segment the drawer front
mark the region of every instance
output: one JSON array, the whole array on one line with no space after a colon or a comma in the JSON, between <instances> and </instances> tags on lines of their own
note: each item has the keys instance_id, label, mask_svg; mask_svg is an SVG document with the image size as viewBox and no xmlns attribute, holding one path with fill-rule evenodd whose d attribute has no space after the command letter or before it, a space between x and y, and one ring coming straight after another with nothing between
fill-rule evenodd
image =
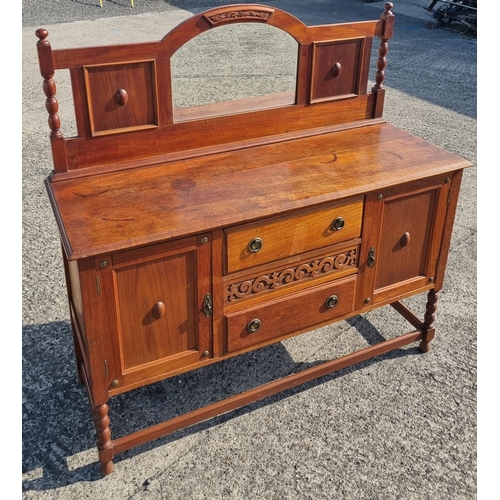
<instances>
[{"instance_id":1,"label":"drawer front","mask_svg":"<svg viewBox=\"0 0 500 500\"><path fill-rule=\"evenodd\" d=\"M338 243L360 236L363 206L363 198L356 199L315 211L303 212L299 214L269 221L226 230L227 257L226 266L226 274L238 271Z\"/></svg>"},{"instance_id":2,"label":"drawer front","mask_svg":"<svg viewBox=\"0 0 500 500\"><path fill-rule=\"evenodd\" d=\"M232 352L242 349L324 323L347 314L353 310L355 293L356 275L348 278L329 283L329 284L315 287L280 300L265 302L258 306L246 309L242 311L226 314L227 332L227 351Z\"/></svg>"}]
</instances>

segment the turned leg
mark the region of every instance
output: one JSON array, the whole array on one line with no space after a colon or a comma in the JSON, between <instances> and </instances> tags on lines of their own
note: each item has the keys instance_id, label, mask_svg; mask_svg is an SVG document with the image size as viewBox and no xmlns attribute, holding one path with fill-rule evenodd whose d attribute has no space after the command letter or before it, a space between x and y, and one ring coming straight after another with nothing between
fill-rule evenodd
<instances>
[{"instance_id":1,"label":"turned leg","mask_svg":"<svg viewBox=\"0 0 500 500\"><path fill-rule=\"evenodd\" d=\"M94 422L97 433L97 440L101 474L107 475L114 471L114 465L112 461L114 454L111 439L111 432L109 427L108 404L104 404L94 407L93 412Z\"/></svg>"},{"instance_id":2,"label":"turned leg","mask_svg":"<svg viewBox=\"0 0 500 500\"><path fill-rule=\"evenodd\" d=\"M437 309L438 292L433 291L435 290L430 290L427 297L426 312L424 316L424 324L423 322L424 331L422 340L419 345L420 351L424 352L428 352L430 349L430 342L434 337L435 330L432 326L435 320L435 313Z\"/></svg>"}]
</instances>

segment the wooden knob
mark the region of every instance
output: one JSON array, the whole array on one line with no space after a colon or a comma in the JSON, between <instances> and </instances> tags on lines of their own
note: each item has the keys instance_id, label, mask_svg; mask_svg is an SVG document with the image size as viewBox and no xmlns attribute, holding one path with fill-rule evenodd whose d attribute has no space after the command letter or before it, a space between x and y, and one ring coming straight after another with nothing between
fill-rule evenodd
<instances>
[{"instance_id":1,"label":"wooden knob","mask_svg":"<svg viewBox=\"0 0 500 500\"><path fill-rule=\"evenodd\" d=\"M406 233L405 232L401 238L400 242L402 247L406 247L410 242L410 234L411 233L407 232Z\"/></svg>"},{"instance_id":2,"label":"wooden knob","mask_svg":"<svg viewBox=\"0 0 500 500\"><path fill-rule=\"evenodd\" d=\"M153 307L152 312L153 316L157 319L158 319L162 318L165 314L166 310L165 304L162 302L157 302Z\"/></svg>"},{"instance_id":3,"label":"wooden knob","mask_svg":"<svg viewBox=\"0 0 500 500\"><path fill-rule=\"evenodd\" d=\"M331 70L333 77L335 77L339 76L341 70L341 66L339 62L338 62L333 65Z\"/></svg>"},{"instance_id":4,"label":"wooden knob","mask_svg":"<svg viewBox=\"0 0 500 500\"><path fill-rule=\"evenodd\" d=\"M128 94L125 89L121 88L119 89L118 89L115 95L115 99L118 105L121 106L125 105L128 101Z\"/></svg>"}]
</instances>

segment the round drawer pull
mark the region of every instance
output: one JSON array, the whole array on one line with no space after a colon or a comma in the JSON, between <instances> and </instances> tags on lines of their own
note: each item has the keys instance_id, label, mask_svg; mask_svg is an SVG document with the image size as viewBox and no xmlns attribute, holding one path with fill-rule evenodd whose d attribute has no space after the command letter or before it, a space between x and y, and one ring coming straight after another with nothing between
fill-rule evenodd
<instances>
[{"instance_id":1,"label":"round drawer pull","mask_svg":"<svg viewBox=\"0 0 500 500\"><path fill-rule=\"evenodd\" d=\"M126 90L122 88L119 88L115 94L115 99L116 103L120 106L124 106L128 101L128 94Z\"/></svg>"},{"instance_id":2,"label":"round drawer pull","mask_svg":"<svg viewBox=\"0 0 500 500\"><path fill-rule=\"evenodd\" d=\"M325 302L326 307L330 309L335 307L337 305L338 301L338 296L336 295L331 295Z\"/></svg>"},{"instance_id":3,"label":"round drawer pull","mask_svg":"<svg viewBox=\"0 0 500 500\"><path fill-rule=\"evenodd\" d=\"M407 232L405 233L404 233L400 240L400 242L402 247L406 247L410 242L410 234L411 233Z\"/></svg>"},{"instance_id":4,"label":"round drawer pull","mask_svg":"<svg viewBox=\"0 0 500 500\"><path fill-rule=\"evenodd\" d=\"M153 307L152 312L153 316L157 319L159 319L163 317L165 313L166 309L165 304L162 302L157 302Z\"/></svg>"},{"instance_id":5,"label":"round drawer pull","mask_svg":"<svg viewBox=\"0 0 500 500\"><path fill-rule=\"evenodd\" d=\"M248 247L249 251L253 253L256 253L260 251L263 245L263 242L261 238L254 238L249 242Z\"/></svg>"},{"instance_id":6,"label":"round drawer pull","mask_svg":"<svg viewBox=\"0 0 500 500\"><path fill-rule=\"evenodd\" d=\"M261 321L258 319L253 319L253 320L249 322L247 326L247 330L249 333L253 333L260 329L261 325Z\"/></svg>"},{"instance_id":7,"label":"round drawer pull","mask_svg":"<svg viewBox=\"0 0 500 500\"><path fill-rule=\"evenodd\" d=\"M332 71L332 76L335 77L339 76L339 75L341 71L341 64L338 62L337 62L332 66L331 73Z\"/></svg>"},{"instance_id":8,"label":"round drawer pull","mask_svg":"<svg viewBox=\"0 0 500 500\"><path fill-rule=\"evenodd\" d=\"M332 230L337 231L342 229L345 225L345 221L342 217L338 217L332 221L331 226Z\"/></svg>"}]
</instances>

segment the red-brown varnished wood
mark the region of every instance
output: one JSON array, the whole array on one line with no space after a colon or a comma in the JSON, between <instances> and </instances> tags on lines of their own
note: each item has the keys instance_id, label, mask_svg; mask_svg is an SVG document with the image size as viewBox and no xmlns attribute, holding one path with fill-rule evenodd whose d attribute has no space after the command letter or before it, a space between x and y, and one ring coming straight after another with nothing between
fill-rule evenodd
<instances>
[{"instance_id":1,"label":"red-brown varnished wood","mask_svg":"<svg viewBox=\"0 0 500 500\"><path fill-rule=\"evenodd\" d=\"M97 65L84 66L85 87L92 135L95 136L157 127L158 123L156 77L156 65L154 61L141 61L107 66Z\"/></svg>"},{"instance_id":2,"label":"red-brown varnished wood","mask_svg":"<svg viewBox=\"0 0 500 500\"><path fill-rule=\"evenodd\" d=\"M359 250L361 239L357 238L340 244L288 258L227 275L223 277L224 288L222 292L224 299L224 310L227 312L236 308L241 308L242 304L246 306L276 297L285 295L308 287L351 275L357 272Z\"/></svg>"},{"instance_id":3,"label":"red-brown varnished wood","mask_svg":"<svg viewBox=\"0 0 500 500\"><path fill-rule=\"evenodd\" d=\"M459 170L446 178L451 183L450 190L448 194L446 216L443 233L442 243L439 255L437 268L435 273L434 290L439 293L443 285L446 266L451 242L451 238L458 200L463 171Z\"/></svg>"},{"instance_id":4,"label":"red-brown varnished wood","mask_svg":"<svg viewBox=\"0 0 500 500\"><path fill-rule=\"evenodd\" d=\"M207 317L203 307L205 294L211 293L211 247L209 233L150 247L114 254L100 273L106 276L106 282L112 284L112 289L101 290L101 296L107 295L106 311L115 310L116 327L111 329L111 340L114 346L120 346L108 363L109 378L114 387L123 386L186 366L195 366L212 356L212 338L211 317Z\"/></svg>"},{"instance_id":5,"label":"red-brown varnished wood","mask_svg":"<svg viewBox=\"0 0 500 500\"><path fill-rule=\"evenodd\" d=\"M68 138L65 142L69 167L69 171L80 170L93 166L103 166L130 163L135 160L194 149L218 146L223 151L225 145L265 137L271 138L312 128L317 128L365 120L372 117L375 100L373 93L358 97L325 103L318 103L313 106L301 105L292 105L269 109L238 113L238 102L233 103L235 108L229 107L227 103L222 104L227 110L223 116L216 116L210 119L204 119L183 121L167 126L137 131L127 131L127 133L95 137L91 140L87 138ZM196 109L192 111L184 110L179 112L180 117L199 112ZM134 148L130 148L130 143L134 143Z\"/></svg>"},{"instance_id":6,"label":"red-brown varnished wood","mask_svg":"<svg viewBox=\"0 0 500 500\"><path fill-rule=\"evenodd\" d=\"M52 138L62 139L53 78L55 69L70 69L75 105L78 137L53 141L54 168L56 173L132 161L163 154L286 133L300 130L373 118L376 109L374 92L366 95L371 43L373 36L389 37L386 16L377 21L318 26L308 26L284 11L255 4L241 6L219 7L192 17L171 31L161 41L135 44L51 50L47 30L38 29L40 67L48 100L49 122ZM250 109L246 103L237 102L200 109L173 110L170 60L179 48L202 32L235 22L260 22L285 31L298 42L297 85L292 97L282 102L277 98L272 104L254 100ZM342 69L336 78L331 79L328 65L333 56ZM327 107L319 105L324 99L348 97L346 102L333 102ZM207 112L214 118L206 122ZM315 68L310 75L311 59ZM311 99L318 106L308 106ZM248 111L262 109L258 114ZM185 121L195 122L183 127Z\"/></svg>"},{"instance_id":7,"label":"red-brown varnished wood","mask_svg":"<svg viewBox=\"0 0 500 500\"><path fill-rule=\"evenodd\" d=\"M193 159L187 172L184 162L47 184L62 234L66 253L73 259L152 243L249 221L342 199L376 189L381 189L466 167L468 162L427 143L388 124L384 124L254 148L250 157L246 150ZM172 216L182 206L182 217ZM102 211L101 206L106 208L98 218L91 215ZM76 203L80 209L73 210Z\"/></svg>"},{"instance_id":8,"label":"red-brown varnished wood","mask_svg":"<svg viewBox=\"0 0 500 500\"><path fill-rule=\"evenodd\" d=\"M265 305L263 304L227 314L227 329L228 333L227 346L227 351L232 352L253 345L258 344L268 339L279 337L304 328L312 328L327 321L350 313L353 309L356 276L337 280L328 284L319 286L281 298L267 301ZM328 302L331 297L333 302ZM298 309L300 314L295 314Z\"/></svg>"},{"instance_id":9,"label":"red-brown varnished wood","mask_svg":"<svg viewBox=\"0 0 500 500\"><path fill-rule=\"evenodd\" d=\"M255 4L222 6L194 15L157 42L51 51L47 29L36 30L55 171L44 181L61 238L78 377L87 388L97 439L98 454L102 475L112 473L115 454L156 438L418 340L420 350L426 352L435 333L436 296L443 283L463 169L471 165L467 161L392 126L382 119L385 94L384 84L389 39L393 36L394 18L390 2L378 21L309 27L281 9ZM110 397L271 344L389 304L417 330L388 340L118 439L112 438L108 406ZM283 30L297 40L296 88L287 93L178 109L173 109L171 57L186 43L204 31L239 22L258 22ZM78 137L64 138L59 118L54 74L57 69L70 69ZM421 320L400 301L427 291L425 318ZM373 37L380 38L374 88L367 90Z\"/></svg>"},{"instance_id":10,"label":"red-brown varnished wood","mask_svg":"<svg viewBox=\"0 0 500 500\"><path fill-rule=\"evenodd\" d=\"M310 102L318 102L327 100L351 97L361 94L363 85L367 85L360 77L367 74L364 67L369 61L365 60L365 38L328 42L321 42L313 44L312 80Z\"/></svg>"},{"instance_id":11,"label":"red-brown varnished wood","mask_svg":"<svg viewBox=\"0 0 500 500\"><path fill-rule=\"evenodd\" d=\"M339 204L330 204L314 211L302 211L298 214L273 219L237 227L226 229L226 245L227 253L226 272L231 273L245 269L310 251L352 239L360 236L363 206L363 198L357 198L346 200ZM332 227L335 221L340 221L341 225L337 228ZM259 246L255 249L251 246L256 240Z\"/></svg>"}]
</instances>

